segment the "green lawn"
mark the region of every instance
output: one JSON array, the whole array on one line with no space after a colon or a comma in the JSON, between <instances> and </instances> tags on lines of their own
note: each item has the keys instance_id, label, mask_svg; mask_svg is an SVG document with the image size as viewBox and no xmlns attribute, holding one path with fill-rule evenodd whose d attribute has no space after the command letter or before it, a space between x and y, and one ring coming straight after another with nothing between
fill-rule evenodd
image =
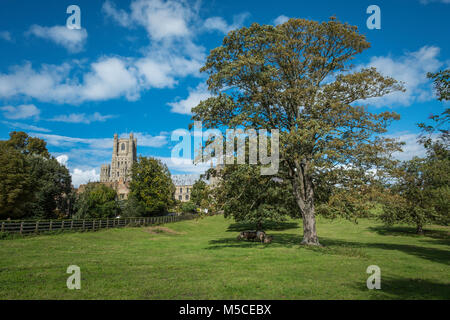
<instances>
[{"instance_id":1,"label":"green lawn","mask_svg":"<svg viewBox=\"0 0 450 320\"><path fill-rule=\"evenodd\" d=\"M413 235L413 228L405 227L386 228L375 221L361 220L356 224L347 221L318 219L318 232L324 248L311 248L300 246L301 232L298 221L291 221L265 228L269 234L274 234L274 243L267 245L257 243L236 241L236 235L244 227L218 216L197 220L186 221L165 225L178 233L149 233L147 227L106 230L95 232L35 236L0 241L0 299L422 299L450 299L450 228L440 227L428 228L425 236ZM69 265L80 265L82 278L81 290L69 290L66 286L66 270ZM370 265L378 265L381 269L381 290L368 290L366 286L366 268Z\"/></svg>"}]
</instances>

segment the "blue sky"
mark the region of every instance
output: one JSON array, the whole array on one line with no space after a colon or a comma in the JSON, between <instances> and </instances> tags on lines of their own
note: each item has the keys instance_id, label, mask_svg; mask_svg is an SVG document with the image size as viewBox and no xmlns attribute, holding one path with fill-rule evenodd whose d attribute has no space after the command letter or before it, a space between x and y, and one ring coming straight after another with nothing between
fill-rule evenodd
<instances>
[{"instance_id":1,"label":"blue sky","mask_svg":"<svg viewBox=\"0 0 450 320\"><path fill-rule=\"evenodd\" d=\"M167 163L173 173L199 173L205 168L186 163L182 165L171 163L170 154L175 143L170 141L171 132L179 128L186 129L190 121L190 108L209 96L205 86L205 75L198 72L210 50L220 45L224 35L231 29L257 22L263 24L276 24L293 17L323 21L334 15L340 20L358 26L360 32L366 35L372 46L353 61L356 66L375 66L380 72L405 82L407 92L366 102L373 112L393 110L401 114L401 120L390 127L389 134L406 142L404 153L396 155L401 159L423 155L423 150L414 142L417 132L416 123L424 120L432 113L441 113L446 105L434 99L431 83L426 79L426 73L448 68L450 64L450 24L446 21L450 15L450 0L396 0L296 1L280 0L276 1L252 0L239 1L111 0L107 1L95 0L44 0L40 1L2 0L0 14L0 139L7 139L9 131L20 130L45 139L52 154L68 166L72 174L74 185L98 179L100 164L110 162L113 134L125 135L132 132L138 137L138 154L158 157ZM66 8L73 3L81 8L81 30L66 29ZM381 30L369 30L366 25L368 5L377 4L381 10Z\"/></svg>"}]
</instances>

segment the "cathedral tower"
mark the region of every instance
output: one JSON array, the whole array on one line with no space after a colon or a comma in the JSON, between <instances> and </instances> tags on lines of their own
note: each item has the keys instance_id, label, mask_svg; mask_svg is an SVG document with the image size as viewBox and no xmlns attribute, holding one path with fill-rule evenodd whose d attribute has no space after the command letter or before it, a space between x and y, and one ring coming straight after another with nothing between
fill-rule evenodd
<instances>
[{"instance_id":1,"label":"cathedral tower","mask_svg":"<svg viewBox=\"0 0 450 320\"><path fill-rule=\"evenodd\" d=\"M129 138L118 138L118 134L114 134L113 148L112 159L111 164L101 166L100 178L100 182L118 182L116 181L129 182L131 179L131 167L133 163L137 160L137 139L133 137L133 133L130 133Z\"/></svg>"}]
</instances>

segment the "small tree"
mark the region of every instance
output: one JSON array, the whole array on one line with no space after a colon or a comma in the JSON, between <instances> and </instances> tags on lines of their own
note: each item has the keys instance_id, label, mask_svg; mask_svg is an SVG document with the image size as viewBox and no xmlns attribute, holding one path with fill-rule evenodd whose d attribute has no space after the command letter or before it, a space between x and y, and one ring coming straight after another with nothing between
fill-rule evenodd
<instances>
[{"instance_id":1,"label":"small tree","mask_svg":"<svg viewBox=\"0 0 450 320\"><path fill-rule=\"evenodd\" d=\"M427 151L427 156L423 158L416 158L403 162L394 175L396 182L391 190L391 194L385 197L384 213L380 217L386 222L390 224L397 222L411 223L415 225L417 233L423 233L423 226L429 223L436 223L446 225L450 224L450 139L448 126L450 113L448 108L440 115L435 115L430 117L434 124L419 123L418 126L423 130L417 141L423 144ZM450 74L449 69L433 74L428 74L428 77L434 80L434 84L440 101L448 101L450 88L449 82Z\"/></svg>"},{"instance_id":2,"label":"small tree","mask_svg":"<svg viewBox=\"0 0 450 320\"><path fill-rule=\"evenodd\" d=\"M84 190L78 197L75 204L75 219L92 219L111 218L116 217L119 213L119 208L116 195L116 191L110 187L100 183L91 182L86 185Z\"/></svg>"},{"instance_id":3,"label":"small tree","mask_svg":"<svg viewBox=\"0 0 450 320\"><path fill-rule=\"evenodd\" d=\"M185 202L181 203L180 208L181 206L181 212L185 214L192 213L192 214L197 212L197 205L192 201L187 201L189 202Z\"/></svg>"},{"instance_id":4,"label":"small tree","mask_svg":"<svg viewBox=\"0 0 450 320\"><path fill-rule=\"evenodd\" d=\"M400 222L415 224L417 234L422 234L424 225L435 220L436 214L429 195L428 188L425 177L426 165L426 160L415 157L414 159L402 163L399 167L395 177L396 181L389 194L382 198L384 203L383 212L380 217L386 224L392 224Z\"/></svg>"},{"instance_id":5,"label":"small tree","mask_svg":"<svg viewBox=\"0 0 450 320\"><path fill-rule=\"evenodd\" d=\"M132 201L137 201L145 211L145 215L155 215L165 213L174 203L174 199L175 187L171 179L171 175L167 166L157 159L149 157L144 157L140 156L137 162L133 164L132 169L129 198L132 198Z\"/></svg>"},{"instance_id":6,"label":"small tree","mask_svg":"<svg viewBox=\"0 0 450 320\"><path fill-rule=\"evenodd\" d=\"M194 184L192 188L191 195L191 199L194 204L198 207L204 207L204 203L205 204L209 203L209 200L211 191L209 187L204 180L197 180Z\"/></svg>"}]
</instances>

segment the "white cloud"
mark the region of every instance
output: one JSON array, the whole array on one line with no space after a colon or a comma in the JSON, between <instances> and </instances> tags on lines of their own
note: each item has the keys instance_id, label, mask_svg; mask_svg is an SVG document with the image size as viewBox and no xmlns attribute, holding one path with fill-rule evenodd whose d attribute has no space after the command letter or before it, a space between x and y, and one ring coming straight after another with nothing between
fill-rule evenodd
<instances>
[{"instance_id":1,"label":"white cloud","mask_svg":"<svg viewBox=\"0 0 450 320\"><path fill-rule=\"evenodd\" d=\"M56 116L51 119L48 119L48 121L62 122L73 123L80 123L89 124L92 122L103 122L107 120L108 119L115 117L114 115L101 115L100 113L96 112L90 115L86 115L85 113L81 113L77 114L75 113L67 115L62 115Z\"/></svg>"},{"instance_id":2,"label":"white cloud","mask_svg":"<svg viewBox=\"0 0 450 320\"><path fill-rule=\"evenodd\" d=\"M147 30L149 37L155 40L160 40L171 37L184 37L192 35L189 27L189 23L196 15L193 9L184 1L162 0L134 0L130 6L130 14L123 10L119 10L109 1L104 2L102 9L105 14L122 26L127 27L134 25L138 25L142 26Z\"/></svg>"},{"instance_id":3,"label":"white cloud","mask_svg":"<svg viewBox=\"0 0 450 320\"><path fill-rule=\"evenodd\" d=\"M194 90L190 90L187 98L176 102L168 103L168 105L172 107L171 111L175 113L186 114L190 114L192 109L198 105L202 100L208 99L211 95L208 90L205 84L201 82Z\"/></svg>"},{"instance_id":4,"label":"white cloud","mask_svg":"<svg viewBox=\"0 0 450 320\"><path fill-rule=\"evenodd\" d=\"M71 172L70 173L72 177L72 183L74 187L78 188L80 184L85 184L89 182L94 182L99 181L100 177L100 175L94 168L86 170L78 169L80 168L76 168Z\"/></svg>"},{"instance_id":5,"label":"white cloud","mask_svg":"<svg viewBox=\"0 0 450 320\"><path fill-rule=\"evenodd\" d=\"M377 98L366 99L364 102L377 107L388 107L397 105L402 106L408 106L415 102L422 102L434 99L431 83L426 76L428 72L435 72L444 64L437 58L440 52L440 48L432 46L425 46L414 52L408 52L402 56L397 58L390 56L386 56L372 57L369 63L364 67L374 67L383 75L392 77L397 80L404 82L406 92L395 92L385 96Z\"/></svg>"},{"instance_id":6,"label":"white cloud","mask_svg":"<svg viewBox=\"0 0 450 320\"><path fill-rule=\"evenodd\" d=\"M38 118L40 111L35 105L31 104L29 105L20 105L16 107L12 106L8 106L0 107L0 109L3 113L3 116L8 119L24 119L34 117L34 118Z\"/></svg>"},{"instance_id":7,"label":"white cloud","mask_svg":"<svg viewBox=\"0 0 450 320\"><path fill-rule=\"evenodd\" d=\"M92 71L84 76L84 84L80 92L82 99L87 100L103 100L111 98L115 98L123 95L129 100L136 100L139 96L139 92L138 80L136 77L134 67L129 65L124 59L114 57L112 58L106 58L92 64Z\"/></svg>"},{"instance_id":8,"label":"white cloud","mask_svg":"<svg viewBox=\"0 0 450 320\"><path fill-rule=\"evenodd\" d=\"M0 73L0 98L9 98L19 96L26 96L46 102L79 104L88 101L102 101L110 99L124 97L131 102L138 99L142 90L153 88L161 88L172 87L177 84L177 78L190 75L199 76L199 72L204 56L202 50L197 47L190 47L187 43L184 51L191 55L187 57L178 55L170 47L164 47L149 51L147 56L138 59L119 57L103 57L88 66L90 70L79 76L80 71L73 68L78 64L42 65L39 70L34 69L30 63L20 66L12 67L9 73L4 74ZM81 65L82 70L86 67Z\"/></svg>"},{"instance_id":9,"label":"white cloud","mask_svg":"<svg viewBox=\"0 0 450 320\"><path fill-rule=\"evenodd\" d=\"M190 32L188 25L190 21L194 16L194 12L188 5L186 2L182 2L169 0L168 1L158 0L137 0L132 2L131 7L131 16L133 20L145 27L149 35L152 39L159 40L169 37L182 37L189 36Z\"/></svg>"},{"instance_id":10,"label":"white cloud","mask_svg":"<svg viewBox=\"0 0 450 320\"><path fill-rule=\"evenodd\" d=\"M37 25L32 25L27 33L35 36L41 38L49 40L53 42L66 48L69 52L74 53L82 51L88 35L86 29L70 29L65 26L59 26L45 27Z\"/></svg>"},{"instance_id":11,"label":"white cloud","mask_svg":"<svg viewBox=\"0 0 450 320\"><path fill-rule=\"evenodd\" d=\"M278 16L275 20L274 18L274 24L277 25L282 24L288 21L290 18L284 15L282 15Z\"/></svg>"},{"instance_id":12,"label":"white cloud","mask_svg":"<svg viewBox=\"0 0 450 320\"><path fill-rule=\"evenodd\" d=\"M47 144L51 146L60 147L78 147L87 146L92 149L108 149L112 150L113 144L113 138L81 138L64 136L51 134L37 133L30 133L30 134L46 140ZM155 136L150 135L145 133L134 133L134 135L138 141L138 146L149 147L160 147L167 144L167 133L164 132L159 135ZM123 133L118 136L123 137L129 137L129 134Z\"/></svg>"},{"instance_id":13,"label":"white cloud","mask_svg":"<svg viewBox=\"0 0 450 320\"><path fill-rule=\"evenodd\" d=\"M424 157L426 154L426 150L422 145L417 142L418 135L407 131L399 132L393 134L387 135L385 137L398 139L398 141L405 142L405 144L402 148L403 152L396 152L392 154L394 158L402 161L409 160L416 156L419 157Z\"/></svg>"},{"instance_id":14,"label":"white cloud","mask_svg":"<svg viewBox=\"0 0 450 320\"><path fill-rule=\"evenodd\" d=\"M172 74L173 68L166 62L159 62L150 58L144 58L137 61L136 66L138 69L140 74L145 80L148 85L152 87L158 88L173 87L176 83L176 81Z\"/></svg>"},{"instance_id":15,"label":"white cloud","mask_svg":"<svg viewBox=\"0 0 450 320\"><path fill-rule=\"evenodd\" d=\"M8 31L0 31L0 39L11 42L12 40L11 33Z\"/></svg>"},{"instance_id":16,"label":"white cloud","mask_svg":"<svg viewBox=\"0 0 450 320\"><path fill-rule=\"evenodd\" d=\"M167 165L172 174L175 172L202 174L211 167L210 163L205 163L193 164L193 160L184 158L159 157L158 157L157 158Z\"/></svg>"},{"instance_id":17,"label":"white cloud","mask_svg":"<svg viewBox=\"0 0 450 320\"><path fill-rule=\"evenodd\" d=\"M47 144L51 146L60 147L71 147L83 145L88 146L94 149L112 149L113 143L113 138L80 138L49 134L31 132L30 135L36 136L45 140L46 140Z\"/></svg>"},{"instance_id":18,"label":"white cloud","mask_svg":"<svg viewBox=\"0 0 450 320\"><path fill-rule=\"evenodd\" d=\"M69 158L68 155L64 154L63 155L57 156L56 159L61 165L67 166Z\"/></svg>"},{"instance_id":19,"label":"white cloud","mask_svg":"<svg viewBox=\"0 0 450 320\"><path fill-rule=\"evenodd\" d=\"M142 88L136 71L131 62L126 59L117 57L103 57L89 66L90 70L81 77L71 76L71 72L74 73L73 66L67 63L60 65L42 65L40 70L35 70L30 63L20 66L14 66L9 74L0 74L0 97L4 98L8 98L22 95L48 102L79 104L86 101L97 101L117 98L123 96L130 100L136 100L139 96L139 92Z\"/></svg>"},{"instance_id":20,"label":"white cloud","mask_svg":"<svg viewBox=\"0 0 450 320\"><path fill-rule=\"evenodd\" d=\"M51 132L51 130L44 128L26 124L15 122L2 121L2 123L8 126L13 128L17 128L25 130L35 131L46 132Z\"/></svg>"},{"instance_id":21,"label":"white cloud","mask_svg":"<svg viewBox=\"0 0 450 320\"><path fill-rule=\"evenodd\" d=\"M235 15L233 18L233 23L229 25L222 17L211 17L205 20L204 24L204 28L207 30L215 31L219 31L225 34L232 30L240 28L243 24L245 20L248 16L250 14L246 13L241 13L243 14Z\"/></svg>"},{"instance_id":22,"label":"white cloud","mask_svg":"<svg viewBox=\"0 0 450 320\"><path fill-rule=\"evenodd\" d=\"M203 21L198 16L198 2L192 7L186 2L170 0L133 0L128 10L119 9L110 1L106 1L103 6L103 13L122 26L131 28L140 27L145 28L151 41L149 46L140 50L142 55L138 57L121 57L117 56L101 57L89 65L82 61L73 60L59 65L43 65L34 67L29 63L13 67L6 73L0 73L0 99L24 96L42 101L63 104L78 104L90 101L102 101L124 97L131 102L139 99L141 92L153 88L174 88L180 79L189 76L200 77L199 70L204 63L206 56L206 48L193 42L197 33L205 30ZM246 13L234 16L233 25L223 24L219 29L225 31L241 25L247 15ZM35 26L31 29L37 34L50 35L50 28ZM60 34L74 31L68 29ZM61 39L58 35L53 39Z\"/></svg>"},{"instance_id":23,"label":"white cloud","mask_svg":"<svg viewBox=\"0 0 450 320\"><path fill-rule=\"evenodd\" d=\"M121 9L117 9L115 5L115 4L108 0L103 3L102 8L103 13L105 13L107 17L109 17L123 27L128 27L130 26L132 22L130 17L127 12Z\"/></svg>"},{"instance_id":24,"label":"white cloud","mask_svg":"<svg viewBox=\"0 0 450 320\"><path fill-rule=\"evenodd\" d=\"M153 136L145 133L136 132L138 133L133 133L134 137L138 140L137 141L138 146L143 147L161 147L167 144L167 134L165 133L159 133L161 134L157 136ZM130 134L124 133L123 133L119 136L122 138L128 138Z\"/></svg>"}]
</instances>

